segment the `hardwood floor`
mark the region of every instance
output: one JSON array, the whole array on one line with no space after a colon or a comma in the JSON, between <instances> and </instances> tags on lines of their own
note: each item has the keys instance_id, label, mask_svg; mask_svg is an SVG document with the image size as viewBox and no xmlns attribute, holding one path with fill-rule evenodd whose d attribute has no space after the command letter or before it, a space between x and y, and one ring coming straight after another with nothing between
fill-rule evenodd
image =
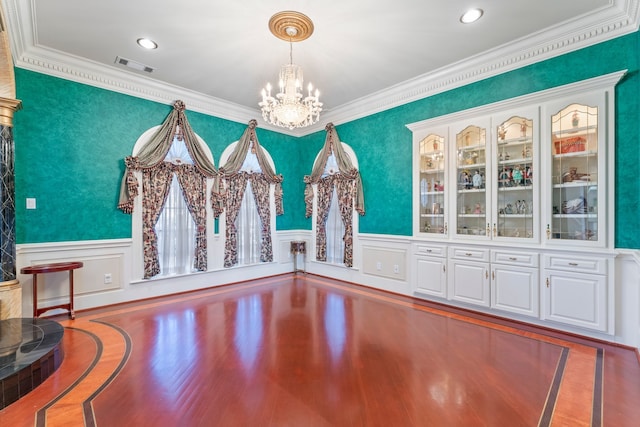
<instances>
[{"instance_id":1,"label":"hardwood floor","mask_svg":"<svg viewBox=\"0 0 640 427\"><path fill-rule=\"evenodd\" d=\"M21 400L0 411L0 426L339 426L636 426L640 417L640 364L635 351L446 307L312 275L285 275L174 296L77 313L75 320L59 318L65 329L65 359L56 373Z\"/></svg>"}]
</instances>

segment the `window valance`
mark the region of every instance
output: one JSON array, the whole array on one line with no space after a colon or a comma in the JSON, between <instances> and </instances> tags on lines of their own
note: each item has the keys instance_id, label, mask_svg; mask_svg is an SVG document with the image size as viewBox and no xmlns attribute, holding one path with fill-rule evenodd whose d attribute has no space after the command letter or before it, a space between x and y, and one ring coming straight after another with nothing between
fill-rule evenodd
<instances>
[{"instance_id":1,"label":"window valance","mask_svg":"<svg viewBox=\"0 0 640 427\"><path fill-rule=\"evenodd\" d=\"M174 137L177 133L181 134L190 155L198 172L208 178L214 178L214 183L211 193L211 201L213 210L216 217L222 210L222 200L219 196L220 192L220 175L212 161L207 156L200 145L185 115L185 103L179 100L174 103L173 110L158 130L152 137L140 150L136 156L129 156L124 159L126 168L122 179L118 206L123 212L131 214L133 210L134 200L138 195L138 181L133 172L153 169L162 164L172 144Z\"/></svg>"},{"instance_id":2,"label":"window valance","mask_svg":"<svg viewBox=\"0 0 640 427\"><path fill-rule=\"evenodd\" d=\"M312 184L318 184L322 178L328 158L333 153L338 166L339 172L345 178L355 180L355 189L354 202L356 211L361 215L365 215L363 186L359 172L353 165L347 154L345 153L333 123L328 123L325 128L327 132L324 146L320 153L319 157L314 166L311 175L304 176L305 187L304 198L305 196L306 214L307 218L312 216L313 204L313 191Z\"/></svg>"},{"instance_id":3,"label":"window valance","mask_svg":"<svg viewBox=\"0 0 640 427\"><path fill-rule=\"evenodd\" d=\"M249 150L255 153L262 173L266 179L271 184L275 184L275 199L276 215L281 215L284 213L283 204L283 192L282 188L283 176L275 173L259 143L256 133L257 121L253 118L249 123L224 166L221 167L219 171L221 178L227 181L240 173L247 154ZM221 190L217 193L221 196Z\"/></svg>"}]
</instances>

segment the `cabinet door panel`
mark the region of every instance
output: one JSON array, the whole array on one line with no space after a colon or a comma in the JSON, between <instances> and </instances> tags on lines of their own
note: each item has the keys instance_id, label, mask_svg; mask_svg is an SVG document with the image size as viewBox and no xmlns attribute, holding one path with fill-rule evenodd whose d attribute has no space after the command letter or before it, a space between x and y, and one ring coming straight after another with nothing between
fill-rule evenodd
<instances>
[{"instance_id":1,"label":"cabinet door panel","mask_svg":"<svg viewBox=\"0 0 640 427\"><path fill-rule=\"evenodd\" d=\"M490 210L489 195L486 184L491 181L489 164L491 163L490 142L490 120L487 116L457 123L451 126L451 142L456 151L451 156L454 174L451 181L457 183L455 188L455 228L454 233L468 239L480 239L485 240L490 238L489 222Z\"/></svg>"},{"instance_id":2,"label":"cabinet door panel","mask_svg":"<svg viewBox=\"0 0 640 427\"><path fill-rule=\"evenodd\" d=\"M493 240L505 240L534 242L539 240L539 172L538 162L539 154L539 109L534 107L518 108L495 115L492 119L494 133L493 166L493 179L491 187L493 204L493 211L491 228Z\"/></svg>"},{"instance_id":3,"label":"cabinet door panel","mask_svg":"<svg viewBox=\"0 0 640 427\"><path fill-rule=\"evenodd\" d=\"M547 104L545 111L549 125L546 151L549 160L548 179L546 236L549 244L589 246L604 246L606 242L606 222L607 178L606 170L607 158L607 110L605 92L599 92L577 96Z\"/></svg>"},{"instance_id":4,"label":"cabinet door panel","mask_svg":"<svg viewBox=\"0 0 640 427\"><path fill-rule=\"evenodd\" d=\"M448 223L447 219L448 209L447 203L448 177L448 127L436 127L434 128L419 129L414 130L414 159L413 163L414 175L414 201L416 208L414 212L414 234L419 234L433 238L446 238L448 233Z\"/></svg>"},{"instance_id":5,"label":"cabinet door panel","mask_svg":"<svg viewBox=\"0 0 640 427\"><path fill-rule=\"evenodd\" d=\"M417 257L415 266L415 291L445 298L446 296L446 275L445 262L443 258L423 257Z\"/></svg>"},{"instance_id":6,"label":"cabinet door panel","mask_svg":"<svg viewBox=\"0 0 640 427\"><path fill-rule=\"evenodd\" d=\"M605 332L607 325L607 309L606 276L584 274L547 270L545 309L545 315L546 319Z\"/></svg>"},{"instance_id":7,"label":"cabinet door panel","mask_svg":"<svg viewBox=\"0 0 640 427\"><path fill-rule=\"evenodd\" d=\"M491 291L492 307L524 315L538 317L539 313L539 309L538 270L534 268L529 268L495 265L492 270L492 282Z\"/></svg>"},{"instance_id":8,"label":"cabinet door panel","mask_svg":"<svg viewBox=\"0 0 640 427\"><path fill-rule=\"evenodd\" d=\"M449 269L451 277L450 299L488 307L490 306L490 294L488 274L488 263L478 263L452 260Z\"/></svg>"}]
</instances>

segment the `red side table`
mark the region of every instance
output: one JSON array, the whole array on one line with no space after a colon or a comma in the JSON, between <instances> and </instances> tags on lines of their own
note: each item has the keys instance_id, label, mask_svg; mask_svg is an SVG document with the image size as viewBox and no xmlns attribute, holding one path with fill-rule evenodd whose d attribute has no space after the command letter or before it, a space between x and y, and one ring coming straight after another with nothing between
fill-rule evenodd
<instances>
[{"instance_id":1,"label":"red side table","mask_svg":"<svg viewBox=\"0 0 640 427\"><path fill-rule=\"evenodd\" d=\"M33 317L36 318L41 314L47 311L55 309L65 309L69 311L69 316L71 319L75 319L74 307L73 303L74 297L74 293L73 270L83 267L83 262L61 262L59 263L54 263L28 266L21 269L22 274L33 274ZM60 272L63 271L69 271L69 286L70 288L69 303L53 306L41 308L37 308L37 275L47 273Z\"/></svg>"}]
</instances>

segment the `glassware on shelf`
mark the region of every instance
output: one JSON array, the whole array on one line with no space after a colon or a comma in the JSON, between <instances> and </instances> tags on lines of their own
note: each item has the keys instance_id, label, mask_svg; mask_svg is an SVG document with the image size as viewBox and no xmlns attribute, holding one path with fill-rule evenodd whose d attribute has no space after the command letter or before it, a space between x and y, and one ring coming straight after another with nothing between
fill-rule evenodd
<instances>
[{"instance_id":1,"label":"glassware on shelf","mask_svg":"<svg viewBox=\"0 0 640 427\"><path fill-rule=\"evenodd\" d=\"M444 234L446 231L446 224L444 208L445 202L445 167L446 163L445 154L445 137L434 133L428 135L419 142L420 182L420 218L419 231L425 233L436 233Z\"/></svg>"},{"instance_id":2,"label":"glassware on shelf","mask_svg":"<svg viewBox=\"0 0 640 427\"><path fill-rule=\"evenodd\" d=\"M534 238L534 211L533 178L534 134L533 119L519 116L513 116L500 124L496 128L497 139L494 172L497 182L496 188L497 200L497 229L493 232L499 237L530 239Z\"/></svg>"},{"instance_id":3,"label":"glassware on shelf","mask_svg":"<svg viewBox=\"0 0 640 427\"><path fill-rule=\"evenodd\" d=\"M456 134L456 160L458 181L456 191L457 195L456 200L457 211L456 216L456 233L466 235L488 235L486 216L487 197L486 186L486 128L474 125L469 125Z\"/></svg>"},{"instance_id":4,"label":"glassware on shelf","mask_svg":"<svg viewBox=\"0 0 640 427\"><path fill-rule=\"evenodd\" d=\"M579 104L570 104L551 116L552 168L552 201L551 224L548 234L549 239L568 240L598 240L598 214L597 210L598 188L598 107Z\"/></svg>"}]
</instances>

